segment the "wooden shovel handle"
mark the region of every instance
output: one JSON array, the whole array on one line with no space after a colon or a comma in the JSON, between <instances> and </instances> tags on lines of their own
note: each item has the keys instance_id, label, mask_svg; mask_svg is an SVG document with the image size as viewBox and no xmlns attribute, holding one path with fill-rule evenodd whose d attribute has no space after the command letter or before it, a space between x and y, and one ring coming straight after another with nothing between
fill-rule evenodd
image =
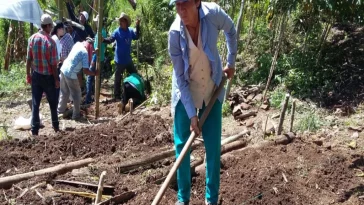
<instances>
[{"instance_id":1,"label":"wooden shovel handle","mask_svg":"<svg viewBox=\"0 0 364 205\"><path fill-rule=\"evenodd\" d=\"M152 203L152 205L158 205L164 194L172 178L176 172L180 165L187 152L191 146L193 141L198 135L195 134L195 132L192 132L188 140L184 146L179 156L170 171L166 178L157 194ZM205 121L214 104L220 93L223 89L225 83L227 79L226 75L224 75L220 84L218 88L214 93L212 97L202 115L199 121L200 128L201 128Z\"/></svg>"}]
</instances>

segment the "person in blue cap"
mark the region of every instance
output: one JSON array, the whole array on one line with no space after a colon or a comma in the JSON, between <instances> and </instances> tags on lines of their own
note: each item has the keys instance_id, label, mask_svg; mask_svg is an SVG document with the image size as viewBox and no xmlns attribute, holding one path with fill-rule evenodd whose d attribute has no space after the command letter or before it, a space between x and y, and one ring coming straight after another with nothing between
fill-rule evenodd
<instances>
[{"instance_id":1,"label":"person in blue cap","mask_svg":"<svg viewBox=\"0 0 364 205\"><path fill-rule=\"evenodd\" d=\"M176 158L178 157L193 130L197 135L202 131L206 152L206 191L205 198L206 204L213 205L218 203L220 180L220 159L222 124L222 105L224 97L224 92L221 92L218 98L214 104L201 130L199 128L199 119L204 111L218 85L219 85L225 72L229 78L233 77L235 70L235 59L237 51L237 36L233 21L225 12L222 8L215 3L201 2L201 0L171 0L169 4L174 4L178 14L175 19L169 30L168 47L169 52L173 65L172 88L172 116L174 116L174 123L173 127ZM191 186L190 161L190 153L188 153L183 160L177 172L178 193L176 205L189 205ZM220 30L224 31L228 50L227 57L227 64L223 70L217 46L218 35Z\"/></svg>"}]
</instances>

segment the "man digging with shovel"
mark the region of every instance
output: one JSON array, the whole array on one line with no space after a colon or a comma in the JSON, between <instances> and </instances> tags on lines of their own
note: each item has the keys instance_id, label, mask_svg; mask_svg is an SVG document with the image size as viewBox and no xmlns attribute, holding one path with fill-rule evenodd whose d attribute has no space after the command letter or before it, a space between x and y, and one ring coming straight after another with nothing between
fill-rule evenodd
<instances>
[{"instance_id":1,"label":"man digging with shovel","mask_svg":"<svg viewBox=\"0 0 364 205\"><path fill-rule=\"evenodd\" d=\"M171 27L169 33L168 47L170 56L173 64L172 91L172 116L174 113L174 140L177 159L190 135L193 130L197 135L200 133L199 126L199 119L197 115L197 108L199 117L202 115L216 88L221 82L223 75L223 71L227 74L228 78L234 77L235 69L235 59L237 48L236 31L232 20L217 4L213 3L201 2L201 0L171 0L170 4L175 4L178 15ZM217 100L214 104L201 130L203 136L206 152L206 204L217 204L219 195L220 177L220 160L221 140L222 118L222 104L225 92L221 92ZM188 152L183 160L177 172L178 194L176 205L189 205L191 185L190 162L190 155ZM217 47L217 41L220 29L224 31L228 48L227 65L223 70Z\"/></svg>"}]
</instances>

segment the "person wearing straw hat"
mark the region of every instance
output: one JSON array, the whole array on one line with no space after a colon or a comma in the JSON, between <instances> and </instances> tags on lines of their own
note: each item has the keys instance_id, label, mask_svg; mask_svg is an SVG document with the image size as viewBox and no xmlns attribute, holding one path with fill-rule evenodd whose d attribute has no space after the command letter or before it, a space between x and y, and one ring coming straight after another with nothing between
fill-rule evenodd
<instances>
[{"instance_id":1,"label":"person wearing straw hat","mask_svg":"<svg viewBox=\"0 0 364 205\"><path fill-rule=\"evenodd\" d=\"M237 51L237 45L236 32L233 21L225 12L222 8L215 3L203 2L200 0L171 0L169 4L175 4L176 9L178 14L170 28L168 40L168 50L173 64L172 87L172 116L174 116L174 123L173 127L176 156L177 159L193 130L197 135L202 131L206 153L206 189L205 198L206 204L213 205L217 205L219 196L220 176L220 160L221 144L222 122L222 105L224 97L224 92L221 92L218 98L214 104L201 130L199 127L199 119L204 111L211 98L213 93L219 85L225 72L230 79L235 73L235 58ZM189 205L191 186L190 161L190 155L188 152L177 171L178 192L176 205ZM228 50L227 55L227 64L223 70L217 47L218 36L220 29L224 31Z\"/></svg>"},{"instance_id":2,"label":"person wearing straw hat","mask_svg":"<svg viewBox=\"0 0 364 205\"><path fill-rule=\"evenodd\" d=\"M114 85L114 98L120 101L121 97L121 84L122 76L125 70L127 70L129 74L138 72L134 66L131 55L131 44L132 40L138 40L140 33L140 22L139 18L136 22L136 29L130 27L131 23L131 20L129 16L123 12L118 19L120 27L116 29L113 33L111 37L105 38L103 42L110 44L116 41L116 46L114 59L116 64L115 78Z\"/></svg>"},{"instance_id":3,"label":"person wearing straw hat","mask_svg":"<svg viewBox=\"0 0 364 205\"><path fill-rule=\"evenodd\" d=\"M94 81L95 77L90 75L88 75L86 81L86 96L84 104L88 104L92 103L92 95L94 92ZM99 50L98 45L98 34L99 30L98 26L99 16L98 14L93 20L95 24L96 23L98 31L97 31L94 44L95 52L92 59L90 67L91 72L96 70L96 64L97 56L96 51ZM106 45L105 43L101 43L101 47L99 52L100 64L100 70L102 70L104 66L104 62L105 56ZM104 26L101 30L101 32L102 38L106 38L107 36L106 30ZM103 17L103 25L105 25L107 19Z\"/></svg>"}]
</instances>

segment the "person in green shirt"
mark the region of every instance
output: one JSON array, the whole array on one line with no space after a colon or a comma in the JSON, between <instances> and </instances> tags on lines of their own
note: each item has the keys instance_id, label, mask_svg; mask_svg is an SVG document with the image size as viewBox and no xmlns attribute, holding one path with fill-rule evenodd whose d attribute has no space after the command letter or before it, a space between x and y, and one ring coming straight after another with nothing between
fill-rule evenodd
<instances>
[{"instance_id":1,"label":"person in green shirt","mask_svg":"<svg viewBox=\"0 0 364 205\"><path fill-rule=\"evenodd\" d=\"M94 81L95 77L93 76L87 76L86 89L86 93L85 104L91 104L93 100L92 97L92 96L94 93ZM96 63L97 57L96 53L98 49L98 36L96 33L94 45L95 51L95 52L92 59L90 69L91 71L95 71L96 69ZM100 53L100 66L101 70L103 69L104 65L105 54L106 48L106 44L104 43L101 44ZM106 38L107 36L106 29L103 27L101 31L102 37L102 38ZM92 20L98 25L99 16L98 15ZM105 17L103 25L105 25L106 21Z\"/></svg>"},{"instance_id":2,"label":"person in green shirt","mask_svg":"<svg viewBox=\"0 0 364 205\"><path fill-rule=\"evenodd\" d=\"M119 109L119 114L121 114L124 112L126 104L128 103L129 99L133 99L133 106L137 106L143 102L146 98L145 93L145 83L142 77L137 73L133 73L126 77L123 82L124 90L120 104L118 105Z\"/></svg>"}]
</instances>

